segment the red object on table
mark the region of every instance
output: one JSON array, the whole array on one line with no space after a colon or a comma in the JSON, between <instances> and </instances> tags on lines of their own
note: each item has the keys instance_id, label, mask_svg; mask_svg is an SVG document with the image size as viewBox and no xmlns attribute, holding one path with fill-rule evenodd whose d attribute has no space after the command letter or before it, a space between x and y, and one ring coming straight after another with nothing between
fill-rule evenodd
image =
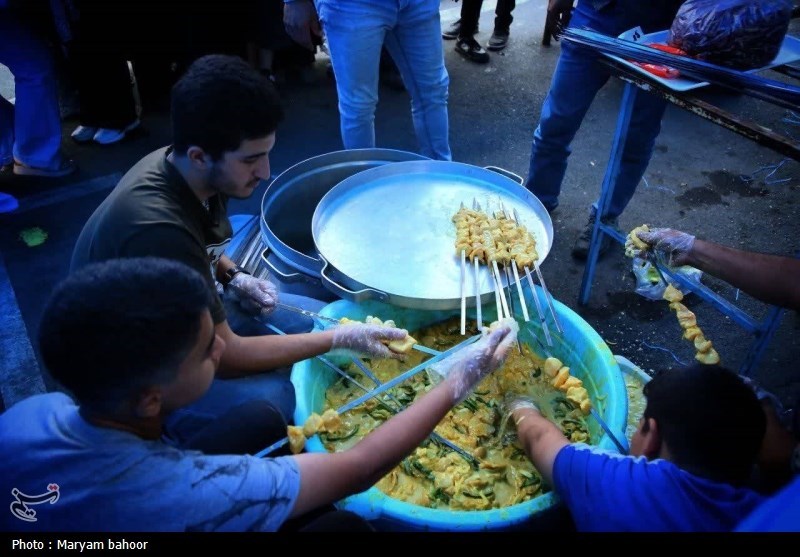
<instances>
[{"instance_id":1,"label":"red object on table","mask_svg":"<svg viewBox=\"0 0 800 557\"><path fill-rule=\"evenodd\" d=\"M654 64L637 62L632 62L646 71L656 76L666 79L673 79L680 76L680 72L676 69L666 66ZM650 43L645 46L647 46L663 52L675 55L685 56L687 54L680 49L663 43Z\"/></svg>"}]
</instances>

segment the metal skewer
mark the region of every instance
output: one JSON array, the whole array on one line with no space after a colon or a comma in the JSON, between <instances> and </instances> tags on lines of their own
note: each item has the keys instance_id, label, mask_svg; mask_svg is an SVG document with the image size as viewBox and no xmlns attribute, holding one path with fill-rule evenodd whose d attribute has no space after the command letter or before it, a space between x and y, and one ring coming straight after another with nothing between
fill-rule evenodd
<instances>
[{"instance_id":1,"label":"metal skewer","mask_svg":"<svg viewBox=\"0 0 800 557\"><path fill-rule=\"evenodd\" d=\"M537 261L535 259L533 265L544 294L544 296L555 324L558 331L563 334L563 330L556 313L552 301L552 297L547 287ZM516 222L519 222L519 215L516 209L514 209L514 218Z\"/></svg>"},{"instance_id":2,"label":"metal skewer","mask_svg":"<svg viewBox=\"0 0 800 557\"><path fill-rule=\"evenodd\" d=\"M473 257L472 260L474 272L474 285L476 309L477 314L476 318L478 330L482 329L482 310L479 274L479 261L477 257ZM472 208L477 211L480 210L480 206L478 205L477 200L473 197L472 204Z\"/></svg>"},{"instance_id":3,"label":"metal skewer","mask_svg":"<svg viewBox=\"0 0 800 557\"><path fill-rule=\"evenodd\" d=\"M340 407L336 412L341 415L370 399L392 388L422 371L426 369L432 364L438 362L456 352L478 340L482 335L475 335L465 340L453 347L431 358L376 388L349 402ZM254 455L256 457L262 457L283 446L288 443L288 436L276 442ZM280 335L282 331L270 324L265 325Z\"/></svg>"},{"instance_id":4,"label":"metal skewer","mask_svg":"<svg viewBox=\"0 0 800 557\"><path fill-rule=\"evenodd\" d=\"M530 320L526 301L525 300L519 275L516 261L512 258L511 260L513 273L517 288L518 295L524 318L526 322ZM512 220L501 199L500 203L502 211L507 220ZM513 221L518 224L516 217Z\"/></svg>"},{"instance_id":5,"label":"metal skewer","mask_svg":"<svg viewBox=\"0 0 800 557\"><path fill-rule=\"evenodd\" d=\"M482 308L480 296L479 275L479 262L477 257L473 259L473 263L475 283L475 296L476 300L477 320L478 329L480 330L482 327Z\"/></svg>"},{"instance_id":6,"label":"metal skewer","mask_svg":"<svg viewBox=\"0 0 800 557\"><path fill-rule=\"evenodd\" d=\"M496 260L492 260L492 266L494 270L499 289L499 293L503 309L505 313L504 317L511 317L511 316L502 286L502 281L500 273L497 264Z\"/></svg>"},{"instance_id":7,"label":"metal skewer","mask_svg":"<svg viewBox=\"0 0 800 557\"><path fill-rule=\"evenodd\" d=\"M516 261L512 259L512 268L514 276L522 310L524 319L526 322L530 321L527 305L525 300L519 275Z\"/></svg>"},{"instance_id":8,"label":"metal skewer","mask_svg":"<svg viewBox=\"0 0 800 557\"><path fill-rule=\"evenodd\" d=\"M433 431L429 437L436 442L446 446L461 456L473 466L477 468L478 464L478 460L464 449ZM366 365L357 358L354 357L350 359L363 373L375 383L376 387L380 387L382 383L366 366ZM398 410L390 409L394 415L395 414L405 409L406 405L402 404L395 396L388 392L385 395L398 406ZM369 389L361 387L364 391L369 392Z\"/></svg>"},{"instance_id":9,"label":"metal skewer","mask_svg":"<svg viewBox=\"0 0 800 557\"><path fill-rule=\"evenodd\" d=\"M529 286L530 287L535 304L540 321L548 346L553 346L553 344L541 303L539 299L538 294L531 276L529 269L526 266L524 269Z\"/></svg>"},{"instance_id":10,"label":"metal skewer","mask_svg":"<svg viewBox=\"0 0 800 557\"><path fill-rule=\"evenodd\" d=\"M460 331L462 336L466 335L466 287L465 283L466 271L466 264L465 262L466 254L465 250L461 250L461 275L460 279L461 283L461 316Z\"/></svg>"}]
</instances>

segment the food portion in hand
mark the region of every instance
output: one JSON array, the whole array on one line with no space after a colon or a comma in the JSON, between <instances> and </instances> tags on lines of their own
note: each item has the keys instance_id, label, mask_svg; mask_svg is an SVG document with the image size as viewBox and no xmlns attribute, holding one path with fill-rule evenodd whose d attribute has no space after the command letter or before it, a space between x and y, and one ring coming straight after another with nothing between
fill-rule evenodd
<instances>
[{"instance_id":1,"label":"food portion in hand","mask_svg":"<svg viewBox=\"0 0 800 557\"><path fill-rule=\"evenodd\" d=\"M533 267L538 258L535 239L525 226L505 217L504 213L498 212L491 216L481 211L476 211L462 207L452 218L456 228L455 254L460 257L463 250L469 258L490 265L493 261L500 265L508 266L515 262L519 269Z\"/></svg>"},{"instance_id":2,"label":"food portion in hand","mask_svg":"<svg viewBox=\"0 0 800 557\"><path fill-rule=\"evenodd\" d=\"M325 411L321 417L316 413L312 413L306 420L303 426L288 426L287 431L291 453L296 454L301 452L305 445L306 439L313 437L315 434L328 432L333 433L341 427L342 423L341 418L334 408Z\"/></svg>"},{"instance_id":3,"label":"food portion in hand","mask_svg":"<svg viewBox=\"0 0 800 557\"><path fill-rule=\"evenodd\" d=\"M648 250L651 247L637 236L639 232L650 232L649 225L644 224L638 227L637 227L630 231L626 238L625 245L625 255L631 258L640 256L641 253Z\"/></svg>"},{"instance_id":4,"label":"food portion in hand","mask_svg":"<svg viewBox=\"0 0 800 557\"><path fill-rule=\"evenodd\" d=\"M301 452L305 445L306 437L303 431L303 427L297 426L288 426L287 431L290 449L293 454L297 454Z\"/></svg>"},{"instance_id":5,"label":"food portion in hand","mask_svg":"<svg viewBox=\"0 0 800 557\"><path fill-rule=\"evenodd\" d=\"M480 382L472 394L445 416L435 431L479 459L476 469L460 455L430 439L383 478L376 487L391 497L426 507L461 510L483 510L514 505L538 496L549 491L523 450L513 431L504 429L503 397L508 392L533 398L572 442L591 442L586 419L576 400L582 400L581 393L569 390L583 388L576 377L572 377L568 387L554 388L548 371L556 361L558 370L564 367L559 360L546 361L522 343L522 353L511 351L503 366ZM369 400L342 416L342 425L334 434L324 433L319 437L328 451L341 451L347 449L391 416L395 407L393 400L386 394ZM414 332L424 345L443 351L462 341L459 319L452 319ZM429 355L414 350L403 363L396 360L372 360L366 364L379 380L384 383L428 359ZM390 390L390 394L404 406L434 387L426 373L420 373ZM325 408L337 408L363 393L351 382L340 378L327 389ZM365 385L369 381L357 367L351 365L344 371ZM473 325L467 334L479 333Z\"/></svg>"},{"instance_id":6,"label":"food portion in hand","mask_svg":"<svg viewBox=\"0 0 800 557\"><path fill-rule=\"evenodd\" d=\"M408 334L407 333L405 338L400 340L384 341L389 349L396 353L405 354L409 353L417 342L415 338ZM392 320L383 321L375 316L367 316L364 323L387 327L395 328L397 324ZM358 321L345 318L340 318L340 324L358 323Z\"/></svg>"}]
</instances>

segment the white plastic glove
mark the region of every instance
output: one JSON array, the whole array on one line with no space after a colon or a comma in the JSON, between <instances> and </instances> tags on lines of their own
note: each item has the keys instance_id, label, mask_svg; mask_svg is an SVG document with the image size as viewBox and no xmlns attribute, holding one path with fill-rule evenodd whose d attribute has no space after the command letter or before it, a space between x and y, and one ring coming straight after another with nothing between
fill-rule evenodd
<instances>
[{"instance_id":1,"label":"white plastic glove","mask_svg":"<svg viewBox=\"0 0 800 557\"><path fill-rule=\"evenodd\" d=\"M308 50L315 51L312 35L321 36L322 32L314 4L311 0L292 0L294 1L284 3L284 12L283 17L284 25L288 35L296 42Z\"/></svg>"},{"instance_id":2,"label":"white plastic glove","mask_svg":"<svg viewBox=\"0 0 800 557\"><path fill-rule=\"evenodd\" d=\"M228 284L228 290L232 295L240 304L244 310L254 315L266 316L272 312L278 299L278 292L276 286L272 283L264 279L260 279L244 273L237 273Z\"/></svg>"},{"instance_id":3,"label":"white plastic glove","mask_svg":"<svg viewBox=\"0 0 800 557\"><path fill-rule=\"evenodd\" d=\"M394 358L401 359L402 355L392 351L384 344L392 341L405 339L408 333L405 329L362 323L349 323L335 326L332 343L332 349L342 349L354 351L364 355L376 358Z\"/></svg>"},{"instance_id":4,"label":"white plastic glove","mask_svg":"<svg viewBox=\"0 0 800 557\"><path fill-rule=\"evenodd\" d=\"M516 339L517 328L513 327L508 324L502 324L476 342L445 359L432 365L428 369L429 375L435 380L442 380L449 383L453 396L454 403L457 404L465 399L470 393L473 387L479 383L482 378L502 365L509 350Z\"/></svg>"},{"instance_id":5,"label":"white plastic glove","mask_svg":"<svg viewBox=\"0 0 800 557\"><path fill-rule=\"evenodd\" d=\"M695 241L695 236L670 228L656 228L646 232L638 232L637 235L640 239L650 245L656 254L671 267L684 265Z\"/></svg>"},{"instance_id":6,"label":"white plastic glove","mask_svg":"<svg viewBox=\"0 0 800 557\"><path fill-rule=\"evenodd\" d=\"M504 416L511 417L516 410L525 409L531 409L540 412L538 407L531 398L523 395L508 393L504 400ZM525 418L523 417L515 421L515 425L518 425Z\"/></svg>"}]
</instances>

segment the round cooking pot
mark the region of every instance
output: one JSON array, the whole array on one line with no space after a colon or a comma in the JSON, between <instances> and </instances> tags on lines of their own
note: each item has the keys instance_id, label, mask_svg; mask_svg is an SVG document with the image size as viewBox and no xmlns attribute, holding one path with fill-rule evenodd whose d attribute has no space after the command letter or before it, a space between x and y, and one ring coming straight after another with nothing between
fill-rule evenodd
<instances>
[{"instance_id":1,"label":"round cooking pot","mask_svg":"<svg viewBox=\"0 0 800 557\"><path fill-rule=\"evenodd\" d=\"M287 283L299 280L318 281L324 264L316 252L311 229L311 221L317 205L327 192L343 180L360 172L390 163L428 159L421 155L404 151L388 149L355 149L329 153L310 158L295 165L284 171L267 187L262 202L260 225L262 237L268 247L262 255L262 260L279 277ZM291 270L278 269L273 261L267 260L270 251Z\"/></svg>"}]
</instances>

